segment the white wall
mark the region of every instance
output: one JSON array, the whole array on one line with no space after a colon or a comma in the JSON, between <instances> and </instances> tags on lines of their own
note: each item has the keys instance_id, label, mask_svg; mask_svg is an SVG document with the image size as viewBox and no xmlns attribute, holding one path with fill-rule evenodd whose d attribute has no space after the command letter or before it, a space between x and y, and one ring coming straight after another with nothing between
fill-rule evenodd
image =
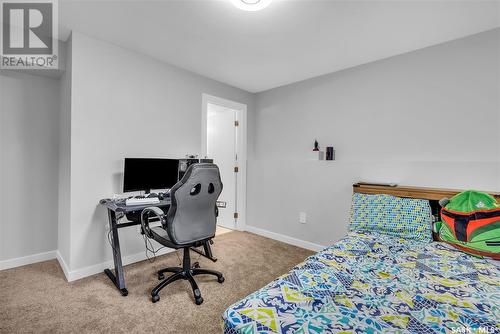
<instances>
[{"instance_id":1,"label":"white wall","mask_svg":"<svg viewBox=\"0 0 500 334\"><path fill-rule=\"evenodd\" d=\"M499 73L500 62L499 45L500 29L488 32L358 67L260 93L256 96L255 127L251 137L254 141L255 151L249 162L248 177L248 225L326 246L341 237L346 232L353 182L363 180L425 186L500 190ZM333 145L337 151L337 161L306 161L316 137L322 148ZM298 223L299 210L308 213L308 222L305 226Z\"/></svg>"},{"instance_id":2,"label":"white wall","mask_svg":"<svg viewBox=\"0 0 500 334\"><path fill-rule=\"evenodd\" d=\"M72 37L71 122L71 181L70 208L71 214L69 267L71 271L77 271L90 266L94 268L111 259L111 250L106 239L107 225L106 210L98 205L99 200L121 192L123 163L123 157L182 157L188 153L199 153L201 148L201 114L202 92L246 104L252 110L254 96L246 92L169 65L148 57L74 32ZM120 230L123 256L144 252L144 243L134 227Z\"/></svg>"},{"instance_id":3,"label":"white wall","mask_svg":"<svg viewBox=\"0 0 500 334\"><path fill-rule=\"evenodd\" d=\"M6 264L10 260L56 250L57 246L58 150L58 134L59 100L58 81L50 78L33 76L33 75L2 71L0 75L0 218L0 260Z\"/></svg>"}]
</instances>

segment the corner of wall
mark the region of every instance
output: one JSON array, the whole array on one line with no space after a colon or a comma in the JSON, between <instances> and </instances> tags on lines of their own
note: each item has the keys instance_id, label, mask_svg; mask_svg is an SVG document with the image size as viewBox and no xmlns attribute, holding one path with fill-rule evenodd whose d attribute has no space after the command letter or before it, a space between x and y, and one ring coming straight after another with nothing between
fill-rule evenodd
<instances>
[{"instance_id":1,"label":"corner of wall","mask_svg":"<svg viewBox=\"0 0 500 334\"><path fill-rule=\"evenodd\" d=\"M58 214L58 243L57 258L68 280L70 261L70 246L71 196L70 188L71 184L71 111L72 73L72 36L71 34L65 44L66 52L66 66L65 71L60 80L60 100L59 163Z\"/></svg>"}]
</instances>

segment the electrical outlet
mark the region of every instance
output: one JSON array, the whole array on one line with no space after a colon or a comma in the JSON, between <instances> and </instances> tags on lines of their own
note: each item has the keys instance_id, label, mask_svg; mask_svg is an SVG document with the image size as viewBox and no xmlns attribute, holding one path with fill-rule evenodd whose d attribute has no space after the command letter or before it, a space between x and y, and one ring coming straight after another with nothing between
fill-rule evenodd
<instances>
[{"instance_id":1,"label":"electrical outlet","mask_svg":"<svg viewBox=\"0 0 500 334\"><path fill-rule=\"evenodd\" d=\"M307 223L307 219L306 214L305 212L300 212L299 215L299 223L304 224L306 224Z\"/></svg>"}]
</instances>

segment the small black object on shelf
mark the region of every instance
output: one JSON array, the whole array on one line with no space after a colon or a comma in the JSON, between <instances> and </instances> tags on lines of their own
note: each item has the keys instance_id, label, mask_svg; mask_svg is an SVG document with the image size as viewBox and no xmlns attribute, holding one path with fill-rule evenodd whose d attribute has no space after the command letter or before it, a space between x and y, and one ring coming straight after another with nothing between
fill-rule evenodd
<instances>
[{"instance_id":1,"label":"small black object on shelf","mask_svg":"<svg viewBox=\"0 0 500 334\"><path fill-rule=\"evenodd\" d=\"M314 143L314 147L313 151L319 151L319 144L317 140L316 139Z\"/></svg>"},{"instance_id":2,"label":"small black object on shelf","mask_svg":"<svg viewBox=\"0 0 500 334\"><path fill-rule=\"evenodd\" d=\"M335 160L335 152L333 147L326 147L326 160Z\"/></svg>"}]
</instances>

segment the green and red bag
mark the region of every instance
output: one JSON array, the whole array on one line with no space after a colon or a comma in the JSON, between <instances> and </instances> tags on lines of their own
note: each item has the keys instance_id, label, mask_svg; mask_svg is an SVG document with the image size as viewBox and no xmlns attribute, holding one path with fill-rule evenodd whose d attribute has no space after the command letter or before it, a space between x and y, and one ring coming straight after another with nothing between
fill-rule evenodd
<instances>
[{"instance_id":1,"label":"green and red bag","mask_svg":"<svg viewBox=\"0 0 500 334\"><path fill-rule=\"evenodd\" d=\"M500 205L493 196L485 193L470 190L458 194L451 198L441 210L441 218L443 222L439 230L439 235L440 239L465 252L476 255L491 257L495 259L500 259Z\"/></svg>"}]
</instances>

